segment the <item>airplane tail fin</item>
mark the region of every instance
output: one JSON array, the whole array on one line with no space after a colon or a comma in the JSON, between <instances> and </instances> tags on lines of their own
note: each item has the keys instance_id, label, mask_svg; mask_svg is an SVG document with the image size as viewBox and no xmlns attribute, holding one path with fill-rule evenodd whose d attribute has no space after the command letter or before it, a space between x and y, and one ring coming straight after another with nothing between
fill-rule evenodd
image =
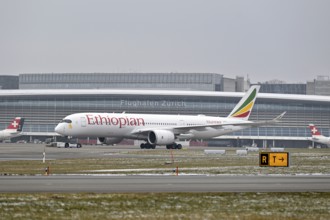
<instances>
[{"instance_id":1,"label":"airplane tail fin","mask_svg":"<svg viewBox=\"0 0 330 220\"><path fill-rule=\"evenodd\" d=\"M323 136L319 130L318 130L314 124L309 124L309 127L311 131L312 137L319 136L317 137Z\"/></svg>"},{"instance_id":2,"label":"airplane tail fin","mask_svg":"<svg viewBox=\"0 0 330 220\"><path fill-rule=\"evenodd\" d=\"M20 131L18 132L22 131L22 130L24 123L24 118L18 117L17 117L8 125L7 130L11 130Z\"/></svg>"},{"instance_id":3,"label":"airplane tail fin","mask_svg":"<svg viewBox=\"0 0 330 220\"><path fill-rule=\"evenodd\" d=\"M256 85L255 86L251 86L250 88L239 102L232 111L227 117L230 118L235 118L244 120L248 120L249 117L252 111L258 92L260 88L260 86Z\"/></svg>"}]
</instances>

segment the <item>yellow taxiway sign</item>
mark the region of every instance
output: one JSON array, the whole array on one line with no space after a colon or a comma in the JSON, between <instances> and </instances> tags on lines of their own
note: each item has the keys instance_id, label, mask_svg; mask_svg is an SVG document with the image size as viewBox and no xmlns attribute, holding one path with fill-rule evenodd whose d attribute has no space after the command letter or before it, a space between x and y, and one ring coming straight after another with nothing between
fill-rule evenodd
<instances>
[{"instance_id":1,"label":"yellow taxiway sign","mask_svg":"<svg viewBox=\"0 0 330 220\"><path fill-rule=\"evenodd\" d=\"M289 153L287 152L264 152L260 153L259 161L259 165L263 167L265 166L276 167L289 167Z\"/></svg>"}]
</instances>

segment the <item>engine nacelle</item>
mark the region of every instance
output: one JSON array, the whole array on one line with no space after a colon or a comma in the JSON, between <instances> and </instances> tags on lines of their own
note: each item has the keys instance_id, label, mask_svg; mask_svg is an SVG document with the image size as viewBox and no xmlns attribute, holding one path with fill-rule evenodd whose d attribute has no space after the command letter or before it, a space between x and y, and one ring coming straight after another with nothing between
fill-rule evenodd
<instances>
[{"instance_id":1,"label":"engine nacelle","mask_svg":"<svg viewBox=\"0 0 330 220\"><path fill-rule=\"evenodd\" d=\"M106 137L108 138L103 137L99 137L98 139L100 143L101 142L103 144L109 145L113 145L118 143L122 141L123 139L124 138L112 137Z\"/></svg>"},{"instance_id":2,"label":"engine nacelle","mask_svg":"<svg viewBox=\"0 0 330 220\"><path fill-rule=\"evenodd\" d=\"M174 143L175 139L173 132L165 130L153 130L155 131L150 131L148 135L148 141L150 144L165 145Z\"/></svg>"}]
</instances>

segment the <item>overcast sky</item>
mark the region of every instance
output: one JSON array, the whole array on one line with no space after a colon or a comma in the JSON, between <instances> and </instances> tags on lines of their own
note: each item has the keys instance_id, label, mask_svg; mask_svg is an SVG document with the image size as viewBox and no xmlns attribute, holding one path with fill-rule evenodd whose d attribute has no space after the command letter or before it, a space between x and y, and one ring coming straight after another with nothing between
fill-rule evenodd
<instances>
[{"instance_id":1,"label":"overcast sky","mask_svg":"<svg viewBox=\"0 0 330 220\"><path fill-rule=\"evenodd\" d=\"M249 75L251 82L262 82L275 79L283 80L287 82L304 82L315 79L317 75L330 75L330 0L150 0L43 0L0 0L0 74L83 72L205 72L221 73L230 78Z\"/></svg>"}]
</instances>

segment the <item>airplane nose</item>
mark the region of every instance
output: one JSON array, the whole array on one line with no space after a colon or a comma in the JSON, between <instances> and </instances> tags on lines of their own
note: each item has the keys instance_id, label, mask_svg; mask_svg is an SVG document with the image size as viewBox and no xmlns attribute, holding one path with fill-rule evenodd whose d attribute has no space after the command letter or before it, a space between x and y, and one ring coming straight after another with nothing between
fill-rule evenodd
<instances>
[{"instance_id":1,"label":"airplane nose","mask_svg":"<svg viewBox=\"0 0 330 220\"><path fill-rule=\"evenodd\" d=\"M63 135L64 131L64 126L62 124L58 124L55 128L55 132L59 134Z\"/></svg>"}]
</instances>

